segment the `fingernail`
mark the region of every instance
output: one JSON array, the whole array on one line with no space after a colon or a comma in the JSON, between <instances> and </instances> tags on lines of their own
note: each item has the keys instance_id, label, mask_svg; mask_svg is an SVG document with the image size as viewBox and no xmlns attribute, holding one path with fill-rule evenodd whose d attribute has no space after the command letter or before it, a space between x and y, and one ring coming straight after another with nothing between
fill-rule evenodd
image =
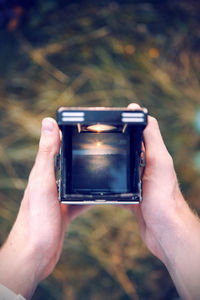
<instances>
[{"instance_id":1,"label":"fingernail","mask_svg":"<svg viewBox=\"0 0 200 300\"><path fill-rule=\"evenodd\" d=\"M43 118L42 125L42 132L51 133L53 131L54 125L52 120L47 118L45 118L44 120Z\"/></svg>"}]
</instances>

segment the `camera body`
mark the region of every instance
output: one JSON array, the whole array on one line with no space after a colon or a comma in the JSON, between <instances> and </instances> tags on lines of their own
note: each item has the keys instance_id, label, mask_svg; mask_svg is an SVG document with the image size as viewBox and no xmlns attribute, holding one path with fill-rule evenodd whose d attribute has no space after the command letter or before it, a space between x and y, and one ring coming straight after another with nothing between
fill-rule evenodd
<instances>
[{"instance_id":1,"label":"camera body","mask_svg":"<svg viewBox=\"0 0 200 300\"><path fill-rule=\"evenodd\" d=\"M69 204L130 204L139 203L142 197L140 171L141 166L144 162L144 152L142 148L143 131L147 123L147 110L143 109L134 111L127 108L83 107L60 107L57 112L57 121L62 134L62 139L59 157L57 165L59 176L58 182L59 194L59 199L62 203Z\"/></svg>"}]
</instances>

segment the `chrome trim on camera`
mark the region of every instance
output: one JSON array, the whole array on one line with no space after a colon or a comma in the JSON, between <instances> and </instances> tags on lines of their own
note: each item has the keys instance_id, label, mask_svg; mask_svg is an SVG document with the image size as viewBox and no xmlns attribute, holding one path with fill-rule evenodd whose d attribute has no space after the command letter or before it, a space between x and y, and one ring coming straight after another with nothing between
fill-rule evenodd
<instances>
[{"instance_id":1,"label":"chrome trim on camera","mask_svg":"<svg viewBox=\"0 0 200 300\"><path fill-rule=\"evenodd\" d=\"M124 117L123 119L122 117L122 122L127 123L140 123L144 122L144 118L138 118L140 117L135 118L131 117Z\"/></svg>"},{"instance_id":2,"label":"chrome trim on camera","mask_svg":"<svg viewBox=\"0 0 200 300\"><path fill-rule=\"evenodd\" d=\"M142 112L122 112L121 117L122 115L122 122L127 123L140 123L144 122L144 113Z\"/></svg>"},{"instance_id":3,"label":"chrome trim on camera","mask_svg":"<svg viewBox=\"0 0 200 300\"><path fill-rule=\"evenodd\" d=\"M84 117L85 113L83 112L62 112L62 117Z\"/></svg>"},{"instance_id":4,"label":"chrome trim on camera","mask_svg":"<svg viewBox=\"0 0 200 300\"><path fill-rule=\"evenodd\" d=\"M139 201L111 201L101 202L90 200L92 201L71 201L63 200L61 202L64 204L66 204L81 205L79 204L84 205L104 205L121 204L125 205L130 204L134 204L136 205L140 203Z\"/></svg>"},{"instance_id":5,"label":"chrome trim on camera","mask_svg":"<svg viewBox=\"0 0 200 300\"><path fill-rule=\"evenodd\" d=\"M122 115L122 117L125 117L123 118L128 117L135 118L140 117L144 117L144 113L142 112L123 112Z\"/></svg>"},{"instance_id":6,"label":"chrome trim on camera","mask_svg":"<svg viewBox=\"0 0 200 300\"><path fill-rule=\"evenodd\" d=\"M62 121L67 122L83 122L84 121L84 117L62 117Z\"/></svg>"},{"instance_id":7,"label":"chrome trim on camera","mask_svg":"<svg viewBox=\"0 0 200 300\"><path fill-rule=\"evenodd\" d=\"M62 201L64 200L60 201L64 204L69 204L78 205L82 204L80 205L91 205L89 204L94 205L92 204L100 205L121 204L136 204L136 205L140 203L141 202L135 201L107 201L103 202L91 201L64 201L66 200Z\"/></svg>"},{"instance_id":8,"label":"chrome trim on camera","mask_svg":"<svg viewBox=\"0 0 200 300\"><path fill-rule=\"evenodd\" d=\"M61 117L62 115L62 121L67 122L83 122L85 119L85 113L83 112L75 112L63 111Z\"/></svg>"}]
</instances>

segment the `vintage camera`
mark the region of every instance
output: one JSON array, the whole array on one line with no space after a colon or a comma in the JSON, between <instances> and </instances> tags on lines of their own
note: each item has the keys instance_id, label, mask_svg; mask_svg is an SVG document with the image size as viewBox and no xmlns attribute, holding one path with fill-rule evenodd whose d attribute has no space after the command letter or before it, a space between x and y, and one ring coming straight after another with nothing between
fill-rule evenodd
<instances>
[{"instance_id":1,"label":"vintage camera","mask_svg":"<svg viewBox=\"0 0 200 300\"><path fill-rule=\"evenodd\" d=\"M62 133L62 138L59 162L58 161L59 177L58 183L59 191L59 198L62 203L71 204L131 204L138 203L142 200L140 170L144 162L144 151L142 151L142 141L143 131L147 123L147 110L143 109L134 111L127 108L115 108L93 107L89 108L83 107L60 107L57 112L57 118L58 124Z\"/></svg>"}]
</instances>

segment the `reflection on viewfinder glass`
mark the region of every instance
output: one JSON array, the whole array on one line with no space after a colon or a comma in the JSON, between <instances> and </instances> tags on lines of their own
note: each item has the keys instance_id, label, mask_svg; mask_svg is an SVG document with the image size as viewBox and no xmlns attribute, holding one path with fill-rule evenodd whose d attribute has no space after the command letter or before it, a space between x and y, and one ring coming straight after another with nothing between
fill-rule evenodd
<instances>
[{"instance_id":1,"label":"reflection on viewfinder glass","mask_svg":"<svg viewBox=\"0 0 200 300\"><path fill-rule=\"evenodd\" d=\"M105 134L107 133L98 134L84 133L82 134L74 134L72 141L72 186L73 192L83 192L81 193L94 192L121 193L127 192L127 156L126 151L129 142L127 136L121 133L113 133Z\"/></svg>"}]
</instances>

